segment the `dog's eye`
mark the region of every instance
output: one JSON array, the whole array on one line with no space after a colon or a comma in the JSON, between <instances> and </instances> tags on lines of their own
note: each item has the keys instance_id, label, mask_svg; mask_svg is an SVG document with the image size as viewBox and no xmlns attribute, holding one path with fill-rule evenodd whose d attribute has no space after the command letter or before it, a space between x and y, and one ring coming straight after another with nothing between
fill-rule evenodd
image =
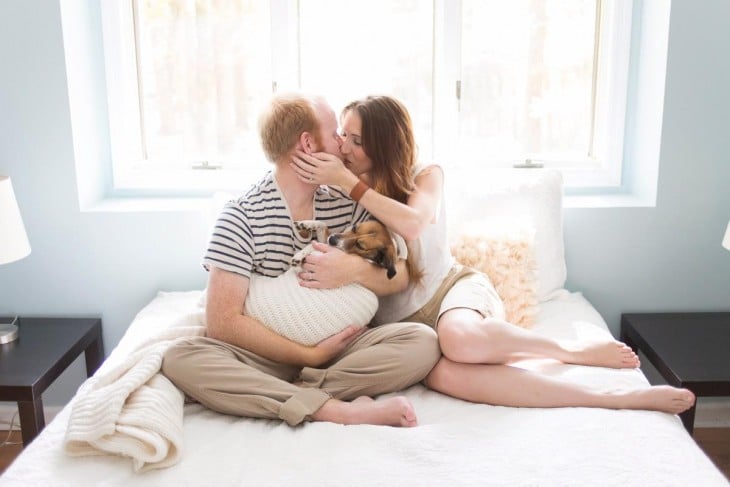
<instances>
[{"instance_id":1,"label":"dog's eye","mask_svg":"<svg viewBox=\"0 0 730 487\"><path fill-rule=\"evenodd\" d=\"M366 249L365 245L359 240L357 240L355 246L356 244L356 248L360 250L365 251Z\"/></svg>"}]
</instances>

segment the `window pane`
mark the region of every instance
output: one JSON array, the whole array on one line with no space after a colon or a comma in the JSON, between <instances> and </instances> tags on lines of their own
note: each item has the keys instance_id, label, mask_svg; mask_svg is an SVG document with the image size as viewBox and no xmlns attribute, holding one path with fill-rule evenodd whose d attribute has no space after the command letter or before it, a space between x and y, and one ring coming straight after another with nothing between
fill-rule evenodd
<instances>
[{"instance_id":1,"label":"window pane","mask_svg":"<svg viewBox=\"0 0 730 487\"><path fill-rule=\"evenodd\" d=\"M414 0L308 0L300 2L300 73L302 90L326 96L337 113L347 102L372 94L386 94L394 96L404 102L412 117L421 154L430 154L432 130L433 57L433 2Z\"/></svg>"},{"instance_id":2,"label":"window pane","mask_svg":"<svg viewBox=\"0 0 730 487\"><path fill-rule=\"evenodd\" d=\"M595 0L463 0L462 67L462 93L459 118L460 146L471 153L489 154L489 158L520 159L527 157L571 159L586 159L590 151L593 109L593 65L596 5Z\"/></svg>"},{"instance_id":3,"label":"window pane","mask_svg":"<svg viewBox=\"0 0 730 487\"><path fill-rule=\"evenodd\" d=\"M271 76L269 14L268 3L251 0L138 0L136 16L138 58L140 77L142 128L147 159L156 163L168 163L188 169L192 161L208 160L241 162L252 149L258 151L259 143L256 127L261 101L267 99L271 92Z\"/></svg>"}]
</instances>

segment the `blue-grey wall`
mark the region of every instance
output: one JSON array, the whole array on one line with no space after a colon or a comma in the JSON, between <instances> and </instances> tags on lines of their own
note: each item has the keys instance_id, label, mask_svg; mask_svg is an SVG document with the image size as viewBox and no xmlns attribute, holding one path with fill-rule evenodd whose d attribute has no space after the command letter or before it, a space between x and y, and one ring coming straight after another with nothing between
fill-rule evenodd
<instances>
[{"instance_id":1,"label":"blue-grey wall","mask_svg":"<svg viewBox=\"0 0 730 487\"><path fill-rule=\"evenodd\" d=\"M81 212L79 208L59 2L47 0L7 0L0 3L0 174L11 175L33 251L26 259L0 267L0 314L43 315L97 315L103 317L105 346L109 352L118 341L135 314L161 290L202 289L206 277L199 264L206 233L203 214L195 212ZM570 208L565 210L565 234L569 289L583 292L617 333L620 312L648 310L730 310L730 253L719 246L730 215L730 167L727 144L730 139L730 29L730 2L723 0L681 1L672 4L658 199L655 208ZM43 397L48 406L67 402L83 377L82 361L77 361Z\"/></svg>"}]
</instances>

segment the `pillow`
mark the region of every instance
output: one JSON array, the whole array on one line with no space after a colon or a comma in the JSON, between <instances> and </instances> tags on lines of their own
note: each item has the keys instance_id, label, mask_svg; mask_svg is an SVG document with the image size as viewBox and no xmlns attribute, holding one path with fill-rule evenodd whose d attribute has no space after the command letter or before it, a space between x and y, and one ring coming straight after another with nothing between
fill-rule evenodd
<instances>
[{"instance_id":1,"label":"pillow","mask_svg":"<svg viewBox=\"0 0 730 487\"><path fill-rule=\"evenodd\" d=\"M374 292L356 283L332 289L313 289L300 286L297 279L298 268L291 268L277 277L267 277L252 273L247 297L244 303L244 313L258 320L265 326L288 339L306 345L314 345L351 325L365 326L369 324L377 311L378 299ZM202 293L197 304L201 308L205 308L207 303L207 288Z\"/></svg>"},{"instance_id":2,"label":"pillow","mask_svg":"<svg viewBox=\"0 0 730 487\"><path fill-rule=\"evenodd\" d=\"M458 262L485 273L490 279L503 302L507 321L523 328L529 328L534 322L537 302L534 249L531 237L524 232L500 237L492 237L482 234L462 234L453 239L451 246L452 253Z\"/></svg>"},{"instance_id":3,"label":"pillow","mask_svg":"<svg viewBox=\"0 0 730 487\"><path fill-rule=\"evenodd\" d=\"M468 230L473 234L475 225L489 236L517 230L534 234L534 250L536 265L536 289L538 301L543 302L552 298L557 291L563 289L567 275L564 252L562 214L562 174L556 170L531 168L527 169L493 169L480 171L479 184L474 184L474 175L455 173L453 178L447 171L446 178L446 197L450 234L457 236Z\"/></svg>"},{"instance_id":4,"label":"pillow","mask_svg":"<svg viewBox=\"0 0 730 487\"><path fill-rule=\"evenodd\" d=\"M252 274L248 294L244 304L244 313L256 319L277 333L304 345L313 345L353 324L363 326L369 323L377 311L378 303L377 297L373 292L358 284L352 284L332 289L311 289L300 286L296 275L301 269L292 267L285 273L273 278Z\"/></svg>"}]
</instances>

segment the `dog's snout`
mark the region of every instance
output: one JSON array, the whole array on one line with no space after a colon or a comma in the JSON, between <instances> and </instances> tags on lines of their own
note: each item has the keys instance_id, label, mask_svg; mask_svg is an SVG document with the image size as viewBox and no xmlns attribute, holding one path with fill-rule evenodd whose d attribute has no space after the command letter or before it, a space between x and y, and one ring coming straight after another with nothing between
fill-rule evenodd
<instances>
[{"instance_id":1,"label":"dog's snout","mask_svg":"<svg viewBox=\"0 0 730 487\"><path fill-rule=\"evenodd\" d=\"M339 234L333 234L331 235L330 235L327 241L328 244L332 246L336 246L340 239L340 238Z\"/></svg>"}]
</instances>

